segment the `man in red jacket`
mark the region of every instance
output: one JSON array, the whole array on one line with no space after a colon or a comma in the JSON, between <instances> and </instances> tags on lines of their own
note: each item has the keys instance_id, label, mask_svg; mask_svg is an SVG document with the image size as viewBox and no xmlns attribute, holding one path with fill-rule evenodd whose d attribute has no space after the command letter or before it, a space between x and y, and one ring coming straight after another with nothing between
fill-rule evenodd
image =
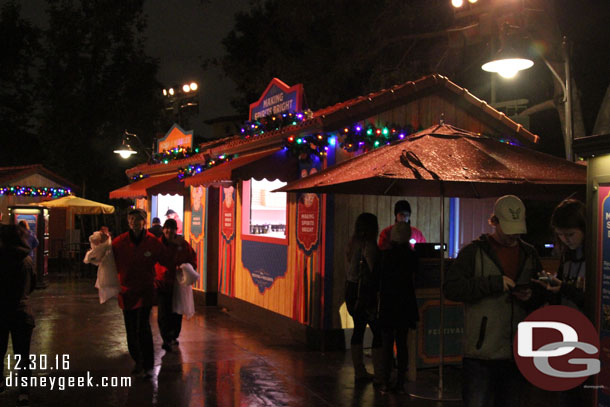
<instances>
[{"instance_id":1,"label":"man in red jacket","mask_svg":"<svg viewBox=\"0 0 610 407\"><path fill-rule=\"evenodd\" d=\"M166 248L167 265L158 264L155 266L156 272L156 279L155 283L157 288L158 302L158 323L163 342L162 348L170 352L179 344L177 339L181 331L182 315L173 312L173 292L174 284L178 284L176 281L176 272L183 263L190 263L195 270L197 266L197 256L190 244L186 242L182 236L177 235L177 222L173 219L167 219L163 225L162 236L158 239Z\"/></svg>"},{"instance_id":2,"label":"man in red jacket","mask_svg":"<svg viewBox=\"0 0 610 407\"><path fill-rule=\"evenodd\" d=\"M147 378L152 377L154 365L154 353L152 333L150 323L150 315L153 304L155 291L154 285L155 275L155 264L159 262L165 264L165 248L156 237L145 229L146 219L146 212L140 209L133 209L128 214L128 222L130 230L120 235L112 241L112 246L121 287L118 297L119 305L123 311L129 352L136 364L132 373Z\"/></svg>"}]
</instances>

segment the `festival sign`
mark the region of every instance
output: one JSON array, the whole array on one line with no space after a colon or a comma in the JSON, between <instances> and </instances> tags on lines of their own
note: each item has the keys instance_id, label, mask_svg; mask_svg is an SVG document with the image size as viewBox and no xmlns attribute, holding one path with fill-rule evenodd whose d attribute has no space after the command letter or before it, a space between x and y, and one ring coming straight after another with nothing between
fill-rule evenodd
<instances>
[{"instance_id":1,"label":"festival sign","mask_svg":"<svg viewBox=\"0 0 610 407\"><path fill-rule=\"evenodd\" d=\"M178 124L174 124L166 134L163 138L158 139L157 146L157 153L159 154L165 151L169 151L176 147L192 148L193 142L193 130L187 131L183 130Z\"/></svg>"},{"instance_id":2,"label":"festival sign","mask_svg":"<svg viewBox=\"0 0 610 407\"><path fill-rule=\"evenodd\" d=\"M298 84L291 87L287 85L277 78L273 78L257 102L250 104L250 111L249 120L257 120L267 116L289 112L299 112L302 110L303 88L303 84Z\"/></svg>"},{"instance_id":3,"label":"festival sign","mask_svg":"<svg viewBox=\"0 0 610 407\"><path fill-rule=\"evenodd\" d=\"M316 249L319 241L320 200L317 194L309 193L305 193L299 197L297 205L297 241L300 248L308 255L310 255L312 251Z\"/></svg>"},{"instance_id":4,"label":"festival sign","mask_svg":"<svg viewBox=\"0 0 610 407\"><path fill-rule=\"evenodd\" d=\"M597 273L601 295L599 312L600 318L597 322L599 328L601 348L600 350L601 370L597 378L598 385L602 384L610 378L610 185L599 185L598 194L599 199L598 204L599 211L598 216L598 226L600 231L599 242L599 260ZM600 386L598 390L598 406L606 406L610 405L610 387Z\"/></svg>"},{"instance_id":5,"label":"festival sign","mask_svg":"<svg viewBox=\"0 0 610 407\"><path fill-rule=\"evenodd\" d=\"M202 186L196 186L198 187L191 186L190 196L191 200L191 238L196 241L200 240L203 236L204 228L204 217L205 213L204 209L205 203L205 188Z\"/></svg>"},{"instance_id":6,"label":"festival sign","mask_svg":"<svg viewBox=\"0 0 610 407\"><path fill-rule=\"evenodd\" d=\"M221 233L226 242L230 243L234 236L235 232L235 207L234 194L235 188L231 186L232 187L222 187L221 190L223 194L221 208Z\"/></svg>"}]
</instances>

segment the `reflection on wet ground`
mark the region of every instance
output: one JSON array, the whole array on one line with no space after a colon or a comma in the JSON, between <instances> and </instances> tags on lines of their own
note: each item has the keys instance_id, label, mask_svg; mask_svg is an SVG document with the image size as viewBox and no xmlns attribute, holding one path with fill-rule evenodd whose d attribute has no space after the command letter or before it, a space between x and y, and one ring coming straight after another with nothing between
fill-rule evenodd
<instances>
[{"instance_id":1,"label":"reflection on wet ground","mask_svg":"<svg viewBox=\"0 0 610 407\"><path fill-rule=\"evenodd\" d=\"M285 338L266 333L235 319L216 307L201 309L192 319L184 321L179 351L168 353L162 350L154 310L152 323L156 354L155 377L151 380L133 378L129 387L102 387L104 378L129 377L133 364L127 352L122 314L115 299L100 306L93 280L55 277L47 289L35 292L32 299L37 324L32 341L32 353L47 356L47 369L35 372L36 377L55 380L55 388L33 388L31 394L32 406L225 406L433 406L439 403L411 398L407 395L381 395L375 392L371 384L355 385L349 352L341 351L324 353L310 350ZM88 376L92 377L93 387L69 387L68 377ZM13 406L17 397L15 389L8 389L0 398L0 406ZM434 382L435 371L419 371L419 379ZM68 355L69 367L63 371L61 364L55 365L56 355L61 363L63 355ZM65 390L58 389L63 376ZM443 405L458 406L462 403L443 403Z\"/></svg>"}]
</instances>

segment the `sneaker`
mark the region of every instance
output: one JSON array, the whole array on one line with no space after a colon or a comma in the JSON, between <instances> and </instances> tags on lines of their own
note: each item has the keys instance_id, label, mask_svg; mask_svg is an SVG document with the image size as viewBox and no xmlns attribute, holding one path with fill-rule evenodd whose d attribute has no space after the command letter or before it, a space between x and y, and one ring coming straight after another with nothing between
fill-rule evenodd
<instances>
[{"instance_id":1,"label":"sneaker","mask_svg":"<svg viewBox=\"0 0 610 407\"><path fill-rule=\"evenodd\" d=\"M27 394L20 394L18 397L16 405L18 407L29 407L30 405L29 399L29 395Z\"/></svg>"}]
</instances>

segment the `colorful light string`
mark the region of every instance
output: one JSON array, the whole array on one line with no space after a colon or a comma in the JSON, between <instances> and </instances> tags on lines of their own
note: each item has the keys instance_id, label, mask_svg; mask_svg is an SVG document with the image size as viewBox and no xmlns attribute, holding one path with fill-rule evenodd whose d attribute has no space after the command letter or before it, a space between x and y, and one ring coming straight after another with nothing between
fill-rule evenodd
<instances>
[{"instance_id":1,"label":"colorful light string","mask_svg":"<svg viewBox=\"0 0 610 407\"><path fill-rule=\"evenodd\" d=\"M16 196L39 197L47 197L58 198L66 196L72 194L70 189L50 187L16 186L2 186L0 189L0 196Z\"/></svg>"},{"instance_id":2,"label":"colorful light string","mask_svg":"<svg viewBox=\"0 0 610 407\"><path fill-rule=\"evenodd\" d=\"M186 167L179 168L178 173L178 178L181 179L192 176L196 175L208 169L215 167L219 165L230 161L238 157L238 154L228 155L223 154L215 158L206 159L205 163L201 164L190 165Z\"/></svg>"}]
</instances>

